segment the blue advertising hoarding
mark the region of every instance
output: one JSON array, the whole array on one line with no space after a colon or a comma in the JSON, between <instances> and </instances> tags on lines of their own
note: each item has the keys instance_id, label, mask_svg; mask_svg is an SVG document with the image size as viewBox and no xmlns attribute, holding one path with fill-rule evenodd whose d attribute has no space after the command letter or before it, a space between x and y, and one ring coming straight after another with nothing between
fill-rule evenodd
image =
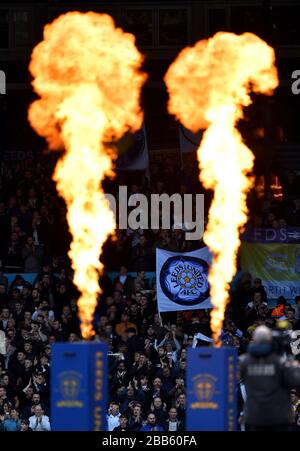
<instances>
[{"instance_id":1,"label":"blue advertising hoarding","mask_svg":"<svg viewBox=\"0 0 300 451\"><path fill-rule=\"evenodd\" d=\"M236 404L237 368L237 352L235 348L223 347L219 348L205 347L189 348L187 356L187 408L186 425L187 431L232 431L236 430L237 411Z\"/></svg>"},{"instance_id":2,"label":"blue advertising hoarding","mask_svg":"<svg viewBox=\"0 0 300 451\"><path fill-rule=\"evenodd\" d=\"M246 242L269 243L300 243L300 227L285 227L276 229L272 228L254 228L247 226L245 231L241 235L241 240Z\"/></svg>"},{"instance_id":3,"label":"blue advertising hoarding","mask_svg":"<svg viewBox=\"0 0 300 451\"><path fill-rule=\"evenodd\" d=\"M107 427L106 421L107 395L107 348L104 344L83 342L81 343L56 343L52 345L51 386L51 422L53 431L104 431Z\"/></svg>"}]
</instances>

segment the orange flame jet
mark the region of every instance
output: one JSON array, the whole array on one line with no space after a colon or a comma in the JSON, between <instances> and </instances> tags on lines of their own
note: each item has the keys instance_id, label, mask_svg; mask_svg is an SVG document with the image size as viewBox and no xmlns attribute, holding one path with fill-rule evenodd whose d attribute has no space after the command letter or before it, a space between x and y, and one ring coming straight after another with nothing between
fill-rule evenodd
<instances>
[{"instance_id":1,"label":"orange flame jet","mask_svg":"<svg viewBox=\"0 0 300 451\"><path fill-rule=\"evenodd\" d=\"M278 84L274 50L258 37L251 33L236 35L232 33L219 32L210 39L197 42L194 46L183 50L169 68L165 76L165 80L169 94L168 110L190 130L196 132L200 129L206 129L197 153L200 172L200 179L206 189L214 189L214 196L209 213L209 221L203 238L213 254L213 263L209 271L210 293L213 306L211 324L215 345L220 346L220 336L226 306L229 299L229 285L236 271L236 259L240 243L239 234L241 227L246 223L247 217L246 197L254 181L249 176L253 167L254 157L250 149L246 147L236 127L237 121L243 117L243 107L251 104L250 89L257 93L270 95Z\"/></svg>"},{"instance_id":2,"label":"orange flame jet","mask_svg":"<svg viewBox=\"0 0 300 451\"><path fill-rule=\"evenodd\" d=\"M108 236L115 231L115 219L100 184L106 176L113 176L113 162L116 156L113 150L104 143L120 138L128 130L135 131L141 127L143 116L139 106L141 88L147 76L139 71L143 58L135 46L135 37L114 26L113 18L105 14L70 12L59 17L44 28L44 40L35 47L32 53L29 69L33 77L33 86L40 99L32 103L29 109L29 122L38 134L46 138L50 149L65 149L63 156L58 162L53 176L58 191L67 204L67 218L72 237L71 249L69 253L74 271L74 282L81 293L78 303L82 337L87 340L93 335L92 320L100 290L98 279L103 266L99 260L102 247Z\"/></svg>"}]
</instances>

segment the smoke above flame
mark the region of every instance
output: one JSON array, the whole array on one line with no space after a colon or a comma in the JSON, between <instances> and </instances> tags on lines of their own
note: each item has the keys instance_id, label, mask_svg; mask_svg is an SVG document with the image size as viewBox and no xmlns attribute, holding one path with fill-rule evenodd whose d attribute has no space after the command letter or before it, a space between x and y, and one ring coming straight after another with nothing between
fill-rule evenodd
<instances>
[{"instance_id":1,"label":"smoke above flame","mask_svg":"<svg viewBox=\"0 0 300 451\"><path fill-rule=\"evenodd\" d=\"M139 105L141 88L147 76L139 71L143 58L135 46L135 37L114 26L113 18L105 14L71 12L60 16L44 28L44 39L33 50L29 69L33 77L33 87L40 98L31 104L28 115L30 124L37 133L46 139L50 150L64 149L63 155L58 162L53 177L59 193L64 199L67 205L67 218L72 237L71 249L69 253L74 271L74 282L81 293L78 303L82 335L86 340L92 336L92 320L100 289L98 281L102 266L99 260L102 247L108 236L115 231L115 219L102 190L101 183L106 176L113 176L113 163L116 156L113 150L105 143L120 138L127 130L135 131L141 127L143 116Z\"/></svg>"},{"instance_id":2,"label":"smoke above flame","mask_svg":"<svg viewBox=\"0 0 300 451\"><path fill-rule=\"evenodd\" d=\"M219 32L210 39L197 42L194 46L183 50L169 68L165 76L165 80L169 94L168 110L187 128L196 133L200 129L206 129L197 153L200 172L200 179L204 187L215 192L209 212L209 221L203 238L213 254L213 262L209 272L210 293L213 306L211 324L215 345L220 346L220 336L226 305L229 299L229 285L236 271L236 261L238 249L240 244L239 233L247 218L247 207L246 202L247 194L254 180L249 176L253 167L254 156L243 142L242 137L236 127L237 121L243 117L243 107L251 105L250 91L270 95L278 84L277 71L274 64L275 60L274 50L258 37L250 32L241 35Z\"/></svg>"}]
</instances>

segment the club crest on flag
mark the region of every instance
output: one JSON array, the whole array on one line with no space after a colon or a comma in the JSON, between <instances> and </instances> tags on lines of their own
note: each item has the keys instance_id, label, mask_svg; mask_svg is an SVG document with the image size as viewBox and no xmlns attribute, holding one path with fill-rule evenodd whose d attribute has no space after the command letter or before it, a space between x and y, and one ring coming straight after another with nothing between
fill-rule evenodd
<instances>
[{"instance_id":1,"label":"club crest on flag","mask_svg":"<svg viewBox=\"0 0 300 451\"><path fill-rule=\"evenodd\" d=\"M183 253L170 251L162 249L156 249L156 270L157 276L156 280L158 309L160 312L192 310L199 309L209 309L213 307L210 300L208 277L209 268L211 263L212 257L207 246L193 251Z\"/></svg>"},{"instance_id":2,"label":"club crest on flag","mask_svg":"<svg viewBox=\"0 0 300 451\"><path fill-rule=\"evenodd\" d=\"M167 259L162 268L160 274L160 281L161 287L165 295L172 301L181 305L191 305L198 304L208 298L209 294L209 287L207 279L208 271L208 263L199 258L186 256L174 256Z\"/></svg>"}]
</instances>

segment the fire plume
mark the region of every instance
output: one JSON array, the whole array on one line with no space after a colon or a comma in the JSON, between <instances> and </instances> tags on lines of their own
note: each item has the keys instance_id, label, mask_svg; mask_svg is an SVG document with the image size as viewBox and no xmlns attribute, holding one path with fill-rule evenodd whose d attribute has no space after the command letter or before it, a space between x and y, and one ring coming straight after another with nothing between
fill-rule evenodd
<instances>
[{"instance_id":1,"label":"fire plume","mask_svg":"<svg viewBox=\"0 0 300 451\"><path fill-rule=\"evenodd\" d=\"M243 117L243 107L251 105L250 91L270 95L278 84L277 71L274 64L275 60L274 50L258 37L251 33L236 35L232 33L219 32L210 39L197 42L193 47L185 48L168 69L165 80L169 94L168 110L187 128L195 132L201 129L206 129L197 153L200 172L200 179L204 187L215 192L209 212L209 221L203 238L213 254L213 263L209 271L210 293L213 306L211 324L215 345L220 346L220 336L226 305L229 299L229 285L236 271L236 259L240 243L239 232L247 219L246 197L254 181L249 176L253 167L254 157L251 151L243 142L242 137L236 127L237 121Z\"/></svg>"},{"instance_id":2,"label":"fire plume","mask_svg":"<svg viewBox=\"0 0 300 451\"><path fill-rule=\"evenodd\" d=\"M44 39L33 50L29 69L33 77L33 87L40 98L31 104L29 111L29 122L36 132L47 140L49 149L55 150L64 149L64 154L57 163L53 177L59 193L64 199L67 205L67 218L72 238L71 247L69 253L74 271L74 282L81 293L78 303L82 336L87 340L93 335L92 320L100 290L98 279L103 266L99 260L102 247L108 236L115 231L115 219L101 186L104 177L113 175L113 163L116 156L114 151L105 143L119 138L129 130L135 131L141 127L143 117L139 104L141 89L146 77L140 70L143 58L135 46L135 37L114 26L113 18L105 14L71 12L60 16L44 28Z\"/></svg>"}]
</instances>

